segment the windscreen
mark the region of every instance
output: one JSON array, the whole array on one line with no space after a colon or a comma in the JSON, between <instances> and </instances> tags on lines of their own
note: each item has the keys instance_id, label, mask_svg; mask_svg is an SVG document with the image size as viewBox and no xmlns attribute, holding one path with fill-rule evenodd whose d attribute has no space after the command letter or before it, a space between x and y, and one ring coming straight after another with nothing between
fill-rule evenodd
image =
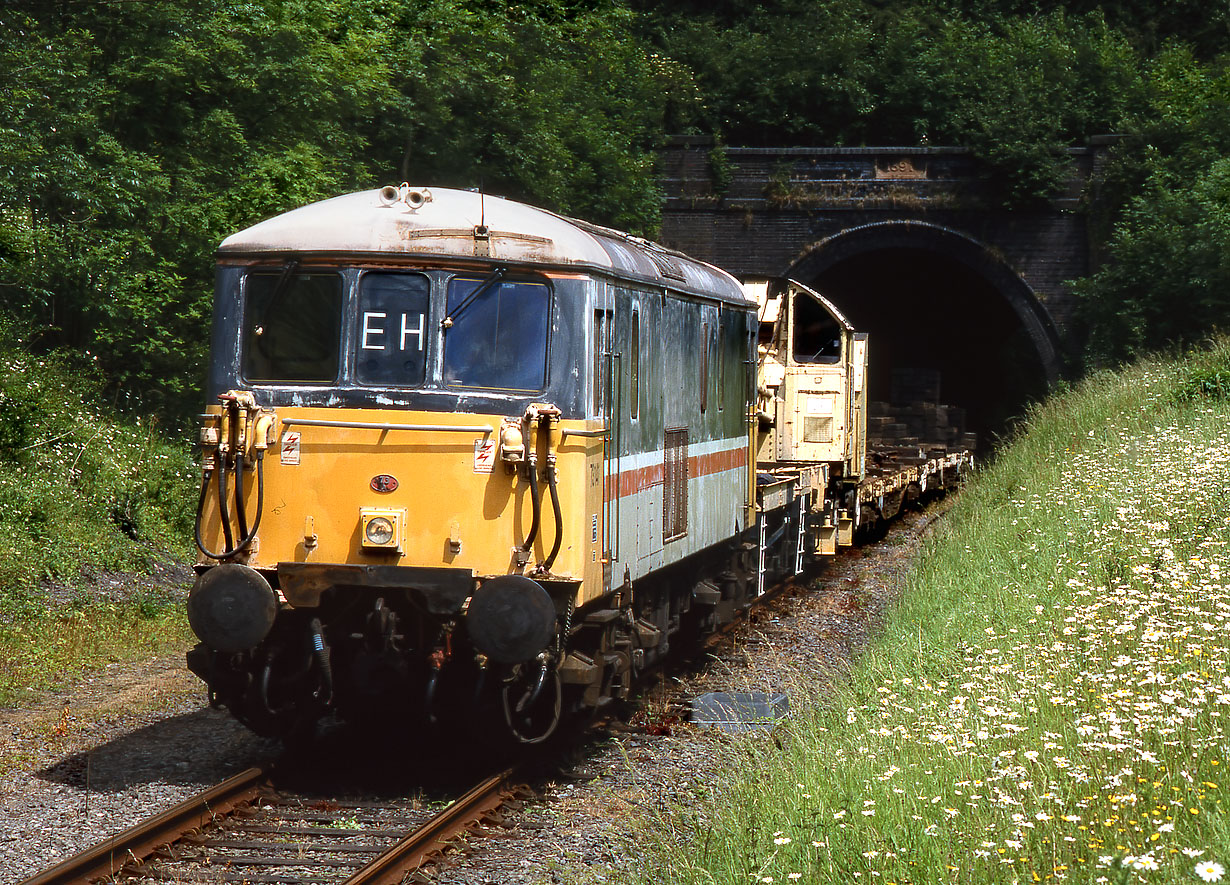
<instances>
[{"instance_id":1,"label":"windscreen","mask_svg":"<svg viewBox=\"0 0 1230 885\"><path fill-rule=\"evenodd\" d=\"M430 297L430 281L424 274L415 273L368 272L362 276L359 289L359 323L357 341L357 377L360 384L399 387L420 386L424 381L426 362L426 335Z\"/></svg>"},{"instance_id":2,"label":"windscreen","mask_svg":"<svg viewBox=\"0 0 1230 885\"><path fill-rule=\"evenodd\" d=\"M443 363L443 376L445 385L521 391L538 391L545 387L549 305L549 288L541 283L456 277L448 284Z\"/></svg>"},{"instance_id":3,"label":"windscreen","mask_svg":"<svg viewBox=\"0 0 1230 885\"><path fill-rule=\"evenodd\" d=\"M841 326L822 305L806 295L800 294L794 300L794 337L793 356L797 363L822 363L835 364L841 361Z\"/></svg>"},{"instance_id":4,"label":"windscreen","mask_svg":"<svg viewBox=\"0 0 1230 885\"><path fill-rule=\"evenodd\" d=\"M245 317L243 329L243 376L249 380L315 383L336 381L338 375L342 294L342 277L335 273L286 271L256 272L247 275L245 287Z\"/></svg>"}]
</instances>

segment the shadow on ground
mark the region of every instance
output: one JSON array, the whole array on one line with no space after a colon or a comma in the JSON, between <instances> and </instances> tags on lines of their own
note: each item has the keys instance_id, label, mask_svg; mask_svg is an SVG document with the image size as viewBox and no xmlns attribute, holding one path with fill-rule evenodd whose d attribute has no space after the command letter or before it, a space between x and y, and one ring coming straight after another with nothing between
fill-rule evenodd
<instances>
[{"instance_id":1,"label":"shadow on ground","mask_svg":"<svg viewBox=\"0 0 1230 885\"><path fill-rule=\"evenodd\" d=\"M119 792L134 786L153 783L183 785L215 783L248 767L269 762L281 751L277 742L258 737L233 720L225 711L206 707L189 713L169 717L114 738L89 750L72 754L38 771L35 776L48 781L98 792Z\"/></svg>"}]
</instances>

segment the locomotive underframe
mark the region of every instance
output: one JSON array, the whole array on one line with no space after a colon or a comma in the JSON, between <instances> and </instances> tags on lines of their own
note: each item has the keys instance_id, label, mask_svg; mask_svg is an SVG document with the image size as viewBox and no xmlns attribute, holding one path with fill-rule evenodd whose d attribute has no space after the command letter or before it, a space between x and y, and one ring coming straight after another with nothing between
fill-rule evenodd
<instances>
[{"instance_id":1,"label":"locomotive underframe","mask_svg":"<svg viewBox=\"0 0 1230 885\"><path fill-rule=\"evenodd\" d=\"M481 725L498 722L502 712L515 736L528 743L547 737L562 714L598 709L629 694L638 677L676 652L684 652L749 606L758 592L755 538L749 536L711 548L573 610L576 582L543 582L556 607L556 639L537 661L507 664L491 661L476 648L466 630L465 611L478 582L463 571L336 564L284 564L264 575L286 598L267 637L254 650L226 653L199 644L188 655L189 667L209 685L212 703L226 707L256 733L285 738L309 727L331 709L349 721L434 725L442 720Z\"/></svg>"}]
</instances>

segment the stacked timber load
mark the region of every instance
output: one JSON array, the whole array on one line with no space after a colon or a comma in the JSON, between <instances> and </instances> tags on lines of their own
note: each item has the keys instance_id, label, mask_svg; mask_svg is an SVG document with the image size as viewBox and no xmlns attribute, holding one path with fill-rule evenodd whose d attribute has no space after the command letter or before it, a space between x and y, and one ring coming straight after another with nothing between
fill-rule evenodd
<instances>
[{"instance_id":1,"label":"stacked timber load","mask_svg":"<svg viewBox=\"0 0 1230 885\"><path fill-rule=\"evenodd\" d=\"M894 454L904 458L930 458L941 456L946 451L974 450L977 445L977 434L965 431L966 413L962 407L943 404L940 400L940 373L934 370L898 369L892 373L892 402L873 401L869 404L867 428L869 447L886 455Z\"/></svg>"}]
</instances>

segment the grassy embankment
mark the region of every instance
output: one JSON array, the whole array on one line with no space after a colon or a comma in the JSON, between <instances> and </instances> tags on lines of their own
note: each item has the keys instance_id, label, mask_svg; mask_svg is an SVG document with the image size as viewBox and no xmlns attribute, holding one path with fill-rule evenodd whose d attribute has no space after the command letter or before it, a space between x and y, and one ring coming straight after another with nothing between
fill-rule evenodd
<instances>
[{"instance_id":1,"label":"grassy embankment","mask_svg":"<svg viewBox=\"0 0 1230 885\"><path fill-rule=\"evenodd\" d=\"M169 446L152 423L123 422L109 415L97 400L98 387L88 366L70 364L66 359L33 357L13 343L0 344L0 704L13 703L27 688L45 686L92 666L185 645L189 633L181 605L173 605L171 593L149 581L126 582L125 575L148 573L154 562L186 558L194 493L192 464L186 450ZM10 329L0 328L0 340L11 341Z\"/></svg>"},{"instance_id":2,"label":"grassy embankment","mask_svg":"<svg viewBox=\"0 0 1230 885\"><path fill-rule=\"evenodd\" d=\"M783 726L782 748L761 738L734 742L712 794L651 823L642 879L675 883L906 882L1188 882L1219 879L1218 863L1230 868L1230 823L1225 802L1230 745L1230 342L1180 362L1149 362L1119 374L1100 374L1034 412L1022 436L968 486L927 551L886 631L834 700L814 700Z\"/></svg>"}]
</instances>

